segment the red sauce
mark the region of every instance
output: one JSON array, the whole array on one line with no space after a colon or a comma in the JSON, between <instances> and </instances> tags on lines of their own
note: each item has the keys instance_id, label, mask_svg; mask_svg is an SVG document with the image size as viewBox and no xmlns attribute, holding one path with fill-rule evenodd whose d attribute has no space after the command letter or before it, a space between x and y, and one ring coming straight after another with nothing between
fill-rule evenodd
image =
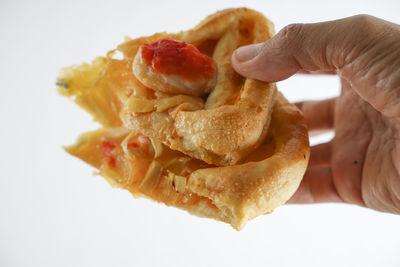
<instances>
[{"instance_id":1,"label":"red sauce","mask_svg":"<svg viewBox=\"0 0 400 267\"><path fill-rule=\"evenodd\" d=\"M140 147L138 146L140 145L135 142L130 142L132 143L128 143L127 147L130 148L135 148Z\"/></svg>"},{"instance_id":2,"label":"red sauce","mask_svg":"<svg viewBox=\"0 0 400 267\"><path fill-rule=\"evenodd\" d=\"M212 58L200 52L195 46L182 42L166 38L155 42L143 45L141 48L142 57L146 66L151 66L153 70L166 75L177 75L186 80L193 81L206 78L208 79L212 79L216 70L214 62Z\"/></svg>"},{"instance_id":3,"label":"red sauce","mask_svg":"<svg viewBox=\"0 0 400 267\"><path fill-rule=\"evenodd\" d=\"M101 145L102 145L103 154L105 157L109 166L113 168L117 167L116 166L116 158L112 153L116 146L116 145L107 140L104 140Z\"/></svg>"}]
</instances>

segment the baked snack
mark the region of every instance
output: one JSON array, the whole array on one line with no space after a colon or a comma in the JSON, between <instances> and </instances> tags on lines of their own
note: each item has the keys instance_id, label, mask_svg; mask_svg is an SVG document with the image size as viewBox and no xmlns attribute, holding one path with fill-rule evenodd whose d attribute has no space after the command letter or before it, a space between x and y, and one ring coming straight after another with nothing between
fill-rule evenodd
<instances>
[{"instance_id":1,"label":"baked snack","mask_svg":"<svg viewBox=\"0 0 400 267\"><path fill-rule=\"evenodd\" d=\"M261 214L267 213L288 200L298 187L307 165L309 156L309 148L307 131L301 112L278 92L274 84L247 79L236 74L229 63L232 53L238 46L265 41L272 36L272 24L260 13L244 8L220 11L208 17L193 29L175 34L160 33L152 36L126 41L104 57L97 58L92 63L63 69L58 79L59 93L74 97L75 101L103 125L102 129L82 135L76 144L65 148L68 152L82 159L98 169L110 183L129 190L136 196L144 196L156 201L187 210L196 215L214 218L229 223L236 229L241 229L247 221ZM123 52L123 59L112 58L116 52Z\"/></svg>"}]
</instances>

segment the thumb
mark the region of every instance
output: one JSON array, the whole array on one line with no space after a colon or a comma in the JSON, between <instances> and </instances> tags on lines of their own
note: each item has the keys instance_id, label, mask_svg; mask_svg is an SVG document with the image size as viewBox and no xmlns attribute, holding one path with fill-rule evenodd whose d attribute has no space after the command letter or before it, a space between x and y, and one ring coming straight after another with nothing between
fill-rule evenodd
<instances>
[{"instance_id":1,"label":"thumb","mask_svg":"<svg viewBox=\"0 0 400 267\"><path fill-rule=\"evenodd\" d=\"M366 15L360 15L333 21L309 24L292 24L285 27L271 39L263 43L245 46L237 49L232 56L232 64L236 71L244 76L269 82L281 80L289 77L298 71L312 72L316 71L325 72L340 70L350 63L362 53L366 53L375 40L381 37L382 29L385 26L382 20Z\"/></svg>"},{"instance_id":2,"label":"thumb","mask_svg":"<svg viewBox=\"0 0 400 267\"><path fill-rule=\"evenodd\" d=\"M377 110L389 117L400 116L400 91L398 87L400 79L400 26L368 15L359 15L338 20L311 24L293 24L285 27L276 35L266 42L238 48L232 55L232 66L240 74L247 77L268 82L273 82L285 79L300 71L304 72L337 73L351 85L361 98L368 102Z\"/></svg>"},{"instance_id":3,"label":"thumb","mask_svg":"<svg viewBox=\"0 0 400 267\"><path fill-rule=\"evenodd\" d=\"M238 73L246 77L268 82L273 82L283 80L293 75L300 69L300 65L292 55L288 47L285 47L287 44L283 37L284 33L280 32L269 40L264 43L254 44L238 48L232 55L232 66ZM294 28L299 26L290 26Z\"/></svg>"},{"instance_id":4,"label":"thumb","mask_svg":"<svg viewBox=\"0 0 400 267\"><path fill-rule=\"evenodd\" d=\"M326 72L333 71L339 67L335 64L339 55L332 50L326 48L336 46L334 29L331 25L339 22L324 22L313 24L296 24L288 25L267 42L240 47L232 54L232 65L237 72L244 76L268 82L272 82L282 80L291 76L300 70L308 72L313 71L322 71Z\"/></svg>"}]
</instances>

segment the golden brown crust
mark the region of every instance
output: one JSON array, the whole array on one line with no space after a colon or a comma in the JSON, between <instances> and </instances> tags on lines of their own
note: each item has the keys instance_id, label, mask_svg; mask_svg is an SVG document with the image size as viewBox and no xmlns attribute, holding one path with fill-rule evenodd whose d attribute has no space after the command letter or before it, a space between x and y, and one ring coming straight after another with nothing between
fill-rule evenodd
<instances>
[{"instance_id":1,"label":"golden brown crust","mask_svg":"<svg viewBox=\"0 0 400 267\"><path fill-rule=\"evenodd\" d=\"M129 128L160 141L174 149L211 164L222 166L233 165L241 160L262 141L264 128L268 127L276 91L275 85L240 77L233 69L230 62L231 56L234 50L241 45L264 41L272 36L273 32L272 24L261 14L252 10L242 8L221 11L207 18L192 30L184 31L171 37L195 44L212 39L218 40L213 55L218 67L217 84L205 102L205 110L185 110L185 108L172 112L165 111L164 115L151 113L137 113L125 108L122 117L123 123ZM133 67L135 75L146 85L152 85L158 88L163 86L162 80L151 75L146 74L148 70L143 70L143 64L138 63L139 58L136 54ZM170 85L164 83L165 91L173 91ZM142 43L147 39L139 38L138 42ZM133 50L129 50L129 57L133 54ZM149 37L147 43L155 38ZM161 37L170 37L163 33Z\"/></svg>"},{"instance_id":2,"label":"golden brown crust","mask_svg":"<svg viewBox=\"0 0 400 267\"><path fill-rule=\"evenodd\" d=\"M75 145L66 148L69 153L82 159L100 170L102 174L112 185L127 189L135 196L147 197L153 200L184 209L197 216L212 218L229 223L236 229L241 230L248 220L271 211L288 200L296 190L302 178L309 159L309 152L308 135L303 116L296 106L287 102L280 93L275 103L267 138L259 148L251 152L243 164L223 167L210 166L176 151L170 150L167 146L163 146L163 151L159 157L153 160L153 156L143 156L129 160L125 154L115 153L118 159L117 168L110 168L106 165L99 143L105 139L120 143L130 131L123 128L110 128L84 134ZM186 188L178 193L171 182L171 174L185 178ZM159 176L153 176L146 181L146 173L149 173L148 166L152 161L157 163L161 167ZM173 167L170 162L176 163Z\"/></svg>"},{"instance_id":3,"label":"golden brown crust","mask_svg":"<svg viewBox=\"0 0 400 267\"><path fill-rule=\"evenodd\" d=\"M218 39L230 29L253 29L246 34L254 35L253 42L263 41L255 37L265 35L264 25L271 31L271 24L257 12L246 9L231 9L221 11L208 17L194 29L174 35L163 33L126 42L118 47L125 55L124 60L115 60L110 57L97 59L90 65L86 64L63 71L59 79L59 90L65 95L74 97L76 102L92 114L105 127L97 131L84 134L75 145L65 148L69 153L82 159L98 169L111 184L129 190L135 196L141 196L186 210L198 216L209 217L229 223L236 229L242 229L247 221L259 215L267 213L286 202L296 190L306 169L309 157L309 147L307 129L301 112L276 91L275 85L249 79L233 78L228 66L218 65L219 70L227 70L221 74L223 83L218 85L205 102L200 97L164 94L157 95L144 87L131 72L132 62L141 44L168 37L195 43L210 38ZM147 112L137 113L129 111L129 103L138 105ZM147 146L142 147L135 143L141 136L147 140ZM238 80L241 85L239 92L230 90ZM102 149L103 141L110 142L111 146ZM245 26L236 24L241 17ZM264 22L255 23L249 28L250 22ZM127 144L133 140L131 147Z\"/></svg>"},{"instance_id":4,"label":"golden brown crust","mask_svg":"<svg viewBox=\"0 0 400 267\"><path fill-rule=\"evenodd\" d=\"M254 89L252 97L257 98L264 99L263 103L256 105L250 97L238 101L235 106L229 105L218 107L212 110L182 111L174 114L174 116L167 112L161 113L157 112L142 114L133 114L130 112L124 112L122 118L125 125L129 128L150 137L155 138L173 149L202 160L210 164L222 166L231 165L242 159L262 141L264 128L268 127L270 119L272 106L275 96L276 89L274 84L267 84L252 80L246 82Z\"/></svg>"},{"instance_id":5,"label":"golden brown crust","mask_svg":"<svg viewBox=\"0 0 400 267\"><path fill-rule=\"evenodd\" d=\"M239 165L216 168L199 169L191 174L188 183L189 188L198 195L211 198L216 206L227 209L231 214L231 223L236 229L241 229L247 221L259 215L270 211L286 202L297 189L308 163L309 151L308 134L302 114L293 104L288 103L280 93L273 109L271 125L268 136L273 139L273 144L268 144L274 147L273 155L260 161L251 161Z\"/></svg>"}]
</instances>

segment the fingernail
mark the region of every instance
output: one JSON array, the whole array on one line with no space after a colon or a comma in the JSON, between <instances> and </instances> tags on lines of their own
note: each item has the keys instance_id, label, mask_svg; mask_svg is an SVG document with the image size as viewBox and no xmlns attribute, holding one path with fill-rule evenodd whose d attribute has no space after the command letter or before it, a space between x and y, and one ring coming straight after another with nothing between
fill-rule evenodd
<instances>
[{"instance_id":1,"label":"fingernail","mask_svg":"<svg viewBox=\"0 0 400 267\"><path fill-rule=\"evenodd\" d=\"M248 61L252 59L258 55L258 48L259 44L253 44L255 45L250 45L241 47L235 50L234 54L235 54L236 59L240 62L244 62Z\"/></svg>"}]
</instances>

